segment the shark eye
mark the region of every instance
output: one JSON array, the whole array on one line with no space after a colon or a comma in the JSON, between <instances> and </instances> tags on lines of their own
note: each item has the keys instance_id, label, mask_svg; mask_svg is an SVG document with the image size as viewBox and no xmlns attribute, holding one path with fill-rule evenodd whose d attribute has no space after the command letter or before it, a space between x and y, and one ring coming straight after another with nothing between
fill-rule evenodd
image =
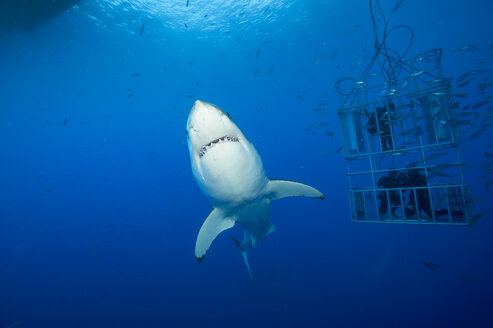
<instances>
[{"instance_id":1,"label":"shark eye","mask_svg":"<svg viewBox=\"0 0 493 328\"><path fill-rule=\"evenodd\" d=\"M189 135L188 130L185 131L187 136Z\"/></svg>"}]
</instances>

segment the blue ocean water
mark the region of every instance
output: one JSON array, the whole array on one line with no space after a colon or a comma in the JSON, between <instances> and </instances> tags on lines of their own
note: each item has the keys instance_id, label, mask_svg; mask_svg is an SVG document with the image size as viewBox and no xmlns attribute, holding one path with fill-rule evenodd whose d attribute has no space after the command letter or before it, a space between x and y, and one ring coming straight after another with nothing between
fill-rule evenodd
<instances>
[{"instance_id":1,"label":"blue ocean water","mask_svg":"<svg viewBox=\"0 0 493 328\"><path fill-rule=\"evenodd\" d=\"M3 14L0 41L0 327L433 327L492 327L493 251L490 180L492 148L491 103L478 108L483 111L473 124L461 127L464 136L483 129L483 133L464 145L463 157L469 167L464 178L473 190L475 213L486 211L474 227L359 223L351 221L345 163L337 109L342 105L333 85L340 77L359 77L374 52L374 34L367 0L326 1L276 0L240 1L83 0L41 23L23 24L32 16L11 20ZM194 256L195 238L212 205L200 191L191 172L185 127L189 110L197 98L225 108L260 153L268 177L301 181L324 191L326 199L289 198L272 202L272 220L277 229L248 253L255 280L251 281L240 254L226 231L216 239L203 262L197 263ZM460 99L463 107L490 100L493 93L491 18L493 2L483 0L457 1L404 1L391 18L391 26L402 24L412 27L414 38L408 57L433 48L443 48L443 75L457 79L466 72L484 70L468 86L454 88L467 96ZM387 42L400 51L408 44L409 34L400 30ZM383 13L388 16L396 1L380 0ZM440 270L432 270L422 262L439 263ZM240 238L242 229L235 227L231 233ZM325 102L323 115L315 109ZM382 28L384 19L378 16L377 23Z\"/></svg>"}]
</instances>

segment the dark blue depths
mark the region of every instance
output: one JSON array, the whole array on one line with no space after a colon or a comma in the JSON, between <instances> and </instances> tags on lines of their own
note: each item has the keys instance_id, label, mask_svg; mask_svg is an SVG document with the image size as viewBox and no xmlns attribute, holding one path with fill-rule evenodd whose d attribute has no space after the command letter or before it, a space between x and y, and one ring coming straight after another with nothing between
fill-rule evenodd
<instances>
[{"instance_id":1,"label":"dark blue depths","mask_svg":"<svg viewBox=\"0 0 493 328\"><path fill-rule=\"evenodd\" d=\"M493 248L489 176L482 176L492 156L491 103L480 107L484 116L461 130L466 137L483 128L485 132L465 144L464 159L470 167L465 178L472 186L477 214L486 211L474 227L360 224L350 220L344 157L338 150L342 143L337 111L341 102L333 87L335 80L347 76L358 77L374 51L374 39L367 1L172 1L83 1L42 24L1 26L0 50L0 327L381 327L489 327L493 324L492 301ZM268 177L303 181L325 192L326 200L291 198L273 202L272 220L277 229L248 253L255 280L251 282L241 256L227 233L219 236L201 264L194 260L195 237L211 206L191 175L185 132L187 113L196 99L212 102L227 110L261 154ZM414 30L414 41L409 56L437 47L445 49L442 62L445 75L456 79L466 72L492 69L493 52L491 39L493 3L481 0L444 2L419 0L405 1L392 18L391 25L406 24ZM491 70L477 75L467 86L453 88L467 97L460 99L463 106L473 106L492 97ZM396 48L405 47L408 35L403 32L388 40ZM382 10L388 14L395 1L381 0ZM231 233L240 238L239 227Z\"/></svg>"}]
</instances>

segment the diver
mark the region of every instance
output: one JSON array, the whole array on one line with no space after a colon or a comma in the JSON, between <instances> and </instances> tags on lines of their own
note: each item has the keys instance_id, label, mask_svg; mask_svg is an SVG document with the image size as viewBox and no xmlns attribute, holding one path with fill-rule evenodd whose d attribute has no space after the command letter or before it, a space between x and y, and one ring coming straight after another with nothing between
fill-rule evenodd
<instances>
[{"instance_id":1,"label":"diver","mask_svg":"<svg viewBox=\"0 0 493 328\"><path fill-rule=\"evenodd\" d=\"M393 118L392 112L393 114L395 111L395 103L389 102L387 107L377 107L375 111L370 114L365 107L365 113L368 118L367 124L366 124L368 133L374 136L380 133L380 138L383 151L387 151L394 148L392 140L391 126L391 121ZM377 122L376 115L378 115L378 127Z\"/></svg>"},{"instance_id":2,"label":"diver","mask_svg":"<svg viewBox=\"0 0 493 328\"><path fill-rule=\"evenodd\" d=\"M406 187L411 187L410 191L409 200L405 208L405 213L406 217L410 217L416 214L416 197L417 199L417 203L419 207L420 213L424 212L430 221L433 217L431 204L429 190L428 188L422 188L423 187L427 187L427 180L425 176L420 173L420 169L409 169L408 171L407 178L403 185ZM448 209L443 209L435 211L435 218L448 214ZM414 188L419 186L420 188Z\"/></svg>"},{"instance_id":3,"label":"diver","mask_svg":"<svg viewBox=\"0 0 493 328\"><path fill-rule=\"evenodd\" d=\"M391 208L391 212L392 216L397 217L397 215L395 212L401 204L401 198L400 191L396 190L388 190L388 199L387 196L387 190L381 190L377 197L380 201L379 212L380 215L386 215L388 208L388 203L390 200ZM388 176L383 176L378 180L377 185L380 188L390 189L391 188L399 188L403 186L404 176L396 171L389 171Z\"/></svg>"}]
</instances>

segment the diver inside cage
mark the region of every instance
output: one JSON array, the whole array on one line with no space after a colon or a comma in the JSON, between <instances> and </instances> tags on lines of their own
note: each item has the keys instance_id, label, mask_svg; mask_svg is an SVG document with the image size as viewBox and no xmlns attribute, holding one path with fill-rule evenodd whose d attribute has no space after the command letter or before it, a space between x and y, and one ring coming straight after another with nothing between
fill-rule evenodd
<instances>
[{"instance_id":1,"label":"diver inside cage","mask_svg":"<svg viewBox=\"0 0 493 328\"><path fill-rule=\"evenodd\" d=\"M394 147L392 140L391 122L394 118L395 114L395 105L393 102L389 101L385 107L377 107L376 110L371 113L364 107L365 114L368 119L366 126L369 134L373 136L380 134L380 138L383 151L387 151L393 149ZM377 124L377 120L376 116L378 116L378 126Z\"/></svg>"},{"instance_id":2,"label":"diver inside cage","mask_svg":"<svg viewBox=\"0 0 493 328\"><path fill-rule=\"evenodd\" d=\"M379 211L379 215L386 215L387 213L390 201L391 213L393 217L398 217L396 211L401 207L401 190L397 190L384 190L380 191L377 197L380 202ZM407 175L393 170L389 172L388 176L383 176L378 180L377 185L380 188L390 189L391 188L402 188L405 184L407 180ZM404 201L404 196L402 198Z\"/></svg>"},{"instance_id":3,"label":"diver inside cage","mask_svg":"<svg viewBox=\"0 0 493 328\"><path fill-rule=\"evenodd\" d=\"M405 179L403 183L403 187L410 187L408 197L409 199L405 207L405 213L406 217L413 217L416 213L416 198L420 213L419 213L421 217L428 221L431 221L433 217L432 203L430 197L429 188L427 188L428 183L427 182L426 176L421 174L419 169L409 169ZM445 215L448 215L448 209L441 209L434 212L435 218L438 218ZM423 211L426 215L426 217L421 215Z\"/></svg>"}]
</instances>

